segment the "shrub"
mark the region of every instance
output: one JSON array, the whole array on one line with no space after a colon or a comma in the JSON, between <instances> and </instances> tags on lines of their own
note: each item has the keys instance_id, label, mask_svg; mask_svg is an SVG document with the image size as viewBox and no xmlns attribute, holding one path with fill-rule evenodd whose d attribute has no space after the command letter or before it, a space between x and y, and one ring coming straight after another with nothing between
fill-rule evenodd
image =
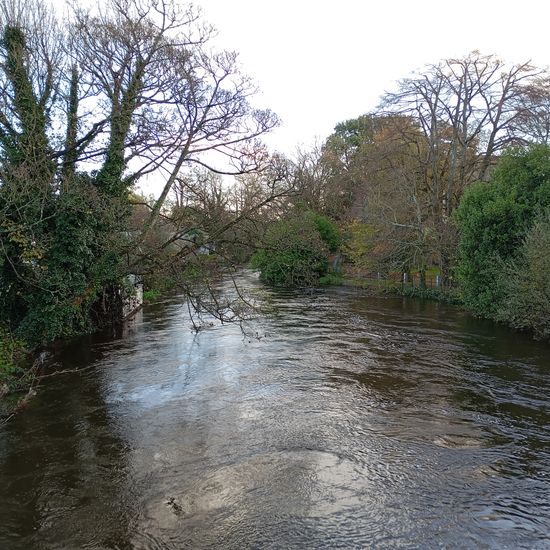
<instances>
[{"instance_id":1,"label":"shrub","mask_svg":"<svg viewBox=\"0 0 550 550\"><path fill-rule=\"evenodd\" d=\"M497 319L506 322L515 328L533 331L536 338L550 340L550 209L544 214L538 219L527 235L517 257L508 263L503 280L503 287L506 293L506 299L501 303L497 313Z\"/></svg>"},{"instance_id":2,"label":"shrub","mask_svg":"<svg viewBox=\"0 0 550 550\"><path fill-rule=\"evenodd\" d=\"M328 251L311 216L302 214L288 219L278 221L269 228L262 242L261 249L252 256L251 267L260 270L260 279L267 283L278 286L292 287L309 286L316 284L321 276L326 273L328 266L327 257Z\"/></svg>"},{"instance_id":3,"label":"shrub","mask_svg":"<svg viewBox=\"0 0 550 550\"><path fill-rule=\"evenodd\" d=\"M144 301L149 302L158 299L162 292L158 289L148 289L150 290L145 290L143 293L143 297Z\"/></svg>"},{"instance_id":4,"label":"shrub","mask_svg":"<svg viewBox=\"0 0 550 550\"><path fill-rule=\"evenodd\" d=\"M327 217L320 214L314 211L307 211L306 217L313 222L322 240L330 251L333 252L339 248L341 241L340 233L336 224Z\"/></svg>"},{"instance_id":5,"label":"shrub","mask_svg":"<svg viewBox=\"0 0 550 550\"><path fill-rule=\"evenodd\" d=\"M21 340L16 339L8 330L0 326L0 395L6 390L13 389L17 384L17 379L24 373L24 369L19 366L26 352L24 344Z\"/></svg>"},{"instance_id":6,"label":"shrub","mask_svg":"<svg viewBox=\"0 0 550 550\"><path fill-rule=\"evenodd\" d=\"M328 273L319 278L319 284L326 286L337 286L342 285L344 280L342 276L337 274L332 273Z\"/></svg>"},{"instance_id":7,"label":"shrub","mask_svg":"<svg viewBox=\"0 0 550 550\"><path fill-rule=\"evenodd\" d=\"M440 288L424 288L412 286L404 286L400 292L401 296L415 298L423 300L429 300L458 305L463 304L462 296L457 292L453 290L444 290Z\"/></svg>"},{"instance_id":8,"label":"shrub","mask_svg":"<svg viewBox=\"0 0 550 550\"><path fill-rule=\"evenodd\" d=\"M463 292L465 304L477 314L494 318L503 316L498 310L507 298L508 291L505 274L507 262L513 261L536 217L542 210L550 205L550 149L546 146L535 146L525 150L511 152L503 158L497 167L490 182L473 184L465 193L456 214L456 219L460 232L457 272Z\"/></svg>"}]
</instances>

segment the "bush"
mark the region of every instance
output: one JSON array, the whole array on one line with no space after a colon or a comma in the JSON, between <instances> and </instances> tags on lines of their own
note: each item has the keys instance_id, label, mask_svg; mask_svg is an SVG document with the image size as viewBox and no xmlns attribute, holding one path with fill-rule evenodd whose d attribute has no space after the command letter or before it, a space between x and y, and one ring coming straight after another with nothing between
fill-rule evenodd
<instances>
[{"instance_id":1,"label":"bush","mask_svg":"<svg viewBox=\"0 0 550 550\"><path fill-rule=\"evenodd\" d=\"M266 233L260 250L253 255L251 261L251 267L260 270L260 279L264 282L277 286L294 287L311 286L317 283L320 277L326 273L328 266L327 258L328 250L311 216L302 214L286 220L280 220L270 227Z\"/></svg>"},{"instance_id":2,"label":"bush","mask_svg":"<svg viewBox=\"0 0 550 550\"><path fill-rule=\"evenodd\" d=\"M326 273L328 274L321 276L318 283L324 286L337 286L342 285L344 280L342 276L332 273Z\"/></svg>"},{"instance_id":3,"label":"bush","mask_svg":"<svg viewBox=\"0 0 550 550\"><path fill-rule=\"evenodd\" d=\"M24 344L21 340L16 339L8 330L0 326L0 395L7 390L14 389L17 385L17 380L25 371L19 366L26 352Z\"/></svg>"},{"instance_id":4,"label":"bush","mask_svg":"<svg viewBox=\"0 0 550 550\"><path fill-rule=\"evenodd\" d=\"M117 200L103 196L86 175L75 176L63 192L49 196L44 218L36 222L36 243L33 237L33 224L5 221L10 230L3 240L5 259L0 264L0 318L9 322L15 333L33 348L59 338L69 337L90 331L100 324L94 305L106 290L122 285L125 256L121 253L127 243L127 236L122 230L127 207L124 199Z\"/></svg>"},{"instance_id":5,"label":"bush","mask_svg":"<svg viewBox=\"0 0 550 550\"><path fill-rule=\"evenodd\" d=\"M458 292L450 290L443 290L440 288L423 288L412 286L404 286L400 292L401 296L415 298L423 300L429 300L452 304L458 305L463 304L462 298Z\"/></svg>"},{"instance_id":6,"label":"bush","mask_svg":"<svg viewBox=\"0 0 550 550\"><path fill-rule=\"evenodd\" d=\"M533 331L536 338L550 340L550 210L538 219L527 235L516 259L509 263L505 272L506 276L503 280L503 286L506 292L506 300L501 304L497 314L497 319L506 322L515 328Z\"/></svg>"},{"instance_id":7,"label":"bush","mask_svg":"<svg viewBox=\"0 0 550 550\"><path fill-rule=\"evenodd\" d=\"M143 293L143 300L147 302L153 301L159 298L162 292L158 289L148 289L150 290L145 290Z\"/></svg>"},{"instance_id":8,"label":"bush","mask_svg":"<svg viewBox=\"0 0 550 550\"><path fill-rule=\"evenodd\" d=\"M341 241L340 233L336 224L326 217L314 211L309 211L306 215L308 219L312 221L318 231L321 238L329 250L329 251L334 252L339 248Z\"/></svg>"},{"instance_id":9,"label":"bush","mask_svg":"<svg viewBox=\"0 0 550 550\"><path fill-rule=\"evenodd\" d=\"M473 184L465 193L456 214L456 219L460 232L457 272L461 285L466 306L479 315L495 318L503 316L499 311L507 297L509 290L506 283L506 265L514 259L535 219L542 210L550 205L550 148L546 146L535 146L525 150L514 151L503 158L497 167L490 182Z\"/></svg>"}]
</instances>

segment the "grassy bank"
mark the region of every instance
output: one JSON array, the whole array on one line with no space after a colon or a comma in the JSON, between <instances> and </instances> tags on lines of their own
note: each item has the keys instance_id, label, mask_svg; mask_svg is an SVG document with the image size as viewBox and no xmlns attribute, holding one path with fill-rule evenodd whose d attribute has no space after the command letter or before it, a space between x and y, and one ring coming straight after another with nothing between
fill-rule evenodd
<instances>
[{"instance_id":1,"label":"grassy bank","mask_svg":"<svg viewBox=\"0 0 550 550\"><path fill-rule=\"evenodd\" d=\"M409 297L424 300L438 301L440 302L458 305L463 305L463 300L459 291L455 289L445 290L438 288L422 288L410 285L403 285L398 290L398 294L399 294L405 297Z\"/></svg>"},{"instance_id":2,"label":"grassy bank","mask_svg":"<svg viewBox=\"0 0 550 550\"><path fill-rule=\"evenodd\" d=\"M162 291L158 289L148 289L150 290L145 290L143 293L143 298L144 302L148 303L156 301L161 295Z\"/></svg>"},{"instance_id":3,"label":"grassy bank","mask_svg":"<svg viewBox=\"0 0 550 550\"><path fill-rule=\"evenodd\" d=\"M462 305L463 303L460 293L456 289L446 290L436 287L421 288L410 284L405 284L391 279L377 278L348 277L334 274L328 274L323 277L319 281L322 286L344 286L364 289L373 294L386 295L390 294L425 300L437 301L451 304Z\"/></svg>"}]
</instances>

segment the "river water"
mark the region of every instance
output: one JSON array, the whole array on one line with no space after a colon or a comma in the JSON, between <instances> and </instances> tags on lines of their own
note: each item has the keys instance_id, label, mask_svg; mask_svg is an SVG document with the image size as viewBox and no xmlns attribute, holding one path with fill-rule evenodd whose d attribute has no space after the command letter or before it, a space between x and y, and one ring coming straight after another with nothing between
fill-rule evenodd
<instances>
[{"instance_id":1,"label":"river water","mask_svg":"<svg viewBox=\"0 0 550 550\"><path fill-rule=\"evenodd\" d=\"M452 306L393 298L368 298L356 290L328 289L305 294L263 291L271 303L268 311L248 327L258 339L232 325L215 326L196 334L191 331L186 307L178 296L145 308L117 338L105 335L76 341L60 355L58 370L81 369L44 379L36 398L0 430L0 549L104 548L115 549L248 548L550 548L550 347L487 322L476 320ZM250 275L244 281L251 290L261 287Z\"/></svg>"}]
</instances>

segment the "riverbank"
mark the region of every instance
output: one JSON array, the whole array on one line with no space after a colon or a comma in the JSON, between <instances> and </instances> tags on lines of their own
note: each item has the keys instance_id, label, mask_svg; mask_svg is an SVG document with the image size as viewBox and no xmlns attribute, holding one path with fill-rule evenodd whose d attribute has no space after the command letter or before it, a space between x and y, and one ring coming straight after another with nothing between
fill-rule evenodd
<instances>
[{"instance_id":1,"label":"riverbank","mask_svg":"<svg viewBox=\"0 0 550 550\"><path fill-rule=\"evenodd\" d=\"M0 401L5 395L18 390L21 386L23 377L28 369L29 358L30 354L24 343L20 340L14 337L7 329L0 327Z\"/></svg>"},{"instance_id":2,"label":"riverbank","mask_svg":"<svg viewBox=\"0 0 550 550\"><path fill-rule=\"evenodd\" d=\"M412 283L402 283L393 280L355 277L345 277L330 274L322 278L320 282L322 286L339 286L359 288L364 290L371 296L384 296L393 295L425 301L444 303L458 307L471 316L488 321L500 326L504 326L518 333L526 334L534 340L550 343L550 339L543 334L539 334L529 325L514 324L513 320L495 318L477 314L466 306L460 289L456 288L445 290L440 287L432 286L423 288Z\"/></svg>"},{"instance_id":3,"label":"riverbank","mask_svg":"<svg viewBox=\"0 0 550 550\"><path fill-rule=\"evenodd\" d=\"M54 356L56 351L64 346L74 338L65 339L59 338L34 347L0 324L0 418L10 415L29 399L33 395L35 382L40 378L40 371L45 365L47 358ZM160 291L154 290L144 294L142 283L134 276L127 276L128 286L120 289L120 295L118 317L115 321L111 320L103 326L95 326L89 333L101 331L107 326L121 324L132 318L142 307L145 301L153 301L159 297ZM79 337L88 333L76 333L73 337Z\"/></svg>"},{"instance_id":4,"label":"riverbank","mask_svg":"<svg viewBox=\"0 0 550 550\"><path fill-rule=\"evenodd\" d=\"M386 295L396 295L423 300L427 300L440 302L462 306L463 302L459 291L455 289L445 290L439 287L432 287L422 288L411 283L404 283L389 279L379 278L366 278L341 276L333 274L328 274L320 279L321 286L341 286L359 288L366 290L370 294L375 296Z\"/></svg>"},{"instance_id":5,"label":"riverbank","mask_svg":"<svg viewBox=\"0 0 550 550\"><path fill-rule=\"evenodd\" d=\"M8 417L25 405L34 394L34 384L37 378L38 371L43 362L45 357L43 353L34 355L28 350L23 342L15 338L6 330L0 330L0 419Z\"/></svg>"}]
</instances>

